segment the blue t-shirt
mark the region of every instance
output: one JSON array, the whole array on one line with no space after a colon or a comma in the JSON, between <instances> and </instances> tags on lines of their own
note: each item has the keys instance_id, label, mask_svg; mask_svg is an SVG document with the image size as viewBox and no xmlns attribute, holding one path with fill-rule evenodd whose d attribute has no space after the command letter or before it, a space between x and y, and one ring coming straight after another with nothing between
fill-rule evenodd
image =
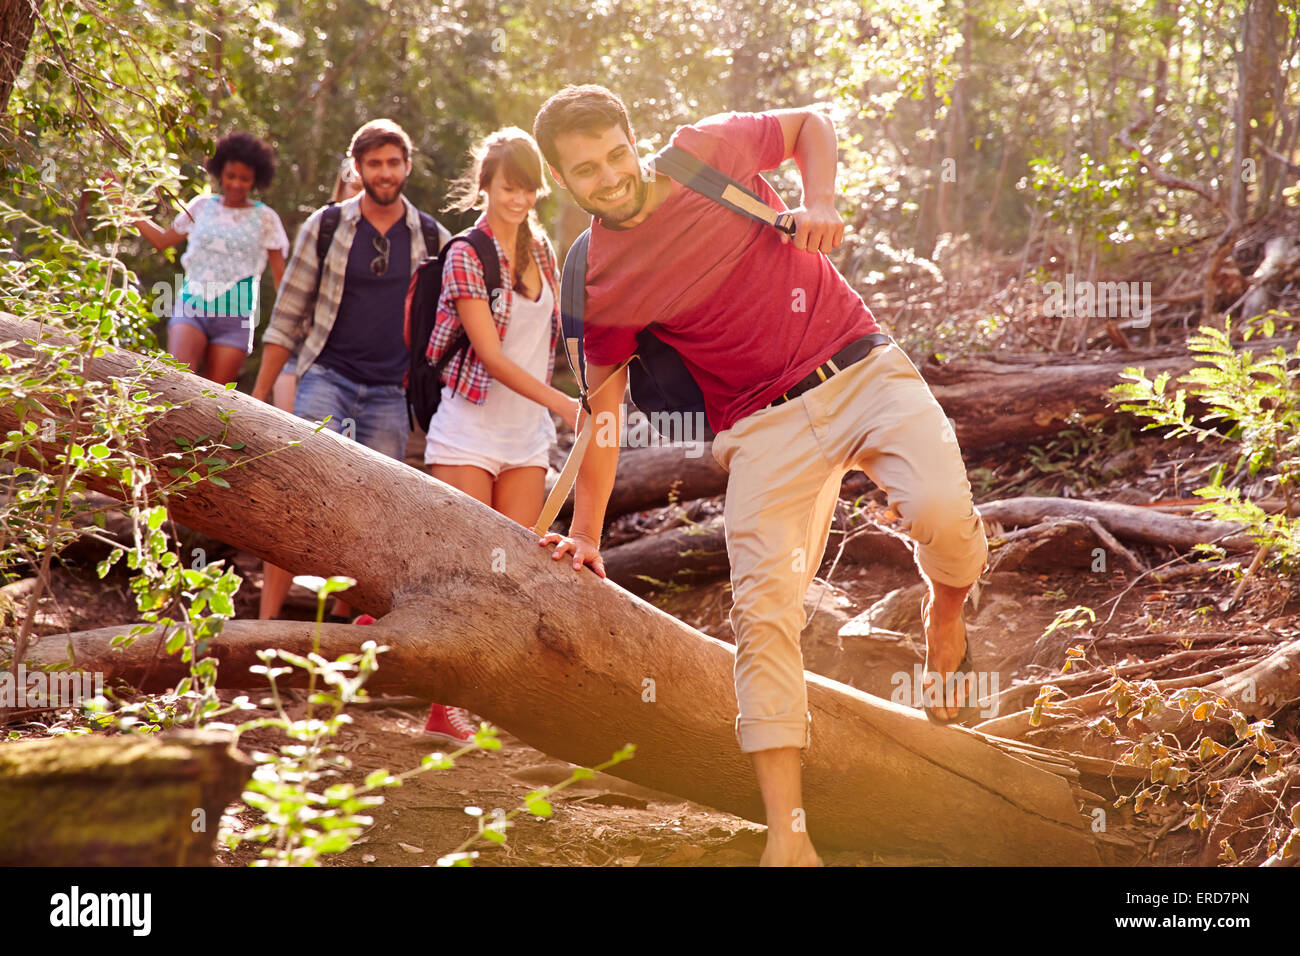
<instances>
[{"instance_id":1,"label":"blue t-shirt","mask_svg":"<svg viewBox=\"0 0 1300 956\"><path fill-rule=\"evenodd\" d=\"M399 219L386 233L389 245L387 270L379 277L372 272L371 263L381 254L375 242L381 234L365 217L360 216L348 258L343 291L334 325L317 362L360 384L371 385L401 384L409 364L408 353L403 336L405 299L410 277L410 231L404 219Z\"/></svg>"}]
</instances>

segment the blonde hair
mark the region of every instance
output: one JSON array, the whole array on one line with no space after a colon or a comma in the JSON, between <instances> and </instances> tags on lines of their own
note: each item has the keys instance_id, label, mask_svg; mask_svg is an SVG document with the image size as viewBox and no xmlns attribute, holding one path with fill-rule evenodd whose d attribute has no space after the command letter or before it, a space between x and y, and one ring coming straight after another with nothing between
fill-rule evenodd
<instances>
[{"instance_id":1,"label":"blonde hair","mask_svg":"<svg viewBox=\"0 0 1300 956\"><path fill-rule=\"evenodd\" d=\"M341 202L354 196L363 191L363 186L350 157L345 156L341 161L330 200L334 203Z\"/></svg>"}]
</instances>

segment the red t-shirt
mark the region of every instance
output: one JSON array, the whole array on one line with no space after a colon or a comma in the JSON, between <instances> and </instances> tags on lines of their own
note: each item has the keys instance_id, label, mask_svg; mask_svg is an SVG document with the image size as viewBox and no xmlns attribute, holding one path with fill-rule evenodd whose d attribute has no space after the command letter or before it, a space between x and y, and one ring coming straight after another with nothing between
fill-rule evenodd
<instances>
[{"instance_id":1,"label":"red t-shirt","mask_svg":"<svg viewBox=\"0 0 1300 956\"><path fill-rule=\"evenodd\" d=\"M584 332L587 361L599 365L617 365L635 352L635 334L651 323L660 323L655 332L679 352L702 391L711 428L719 433L772 401L848 343L879 330L868 308L824 254L811 254L781 242L779 230L742 216L674 182L667 198L649 218L628 230L613 230L593 222L589 247ZM759 172L776 168L784 159L784 134L777 118L762 114L730 112L676 130L673 143L749 187L776 209L787 208Z\"/></svg>"}]
</instances>

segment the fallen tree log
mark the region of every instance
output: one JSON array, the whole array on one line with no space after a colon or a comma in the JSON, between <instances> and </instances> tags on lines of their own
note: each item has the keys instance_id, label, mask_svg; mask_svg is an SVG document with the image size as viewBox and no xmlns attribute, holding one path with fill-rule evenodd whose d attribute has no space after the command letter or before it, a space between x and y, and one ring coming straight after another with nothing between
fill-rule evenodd
<instances>
[{"instance_id":1,"label":"fallen tree log","mask_svg":"<svg viewBox=\"0 0 1300 956\"><path fill-rule=\"evenodd\" d=\"M977 509L984 521L1015 527L1036 525L1048 518L1092 519L1118 538L1149 544L1170 546L1180 551L1190 551L1196 544L1213 542L1231 552L1254 551L1258 546L1237 523L1166 514L1144 507L1103 502L1051 497L1019 497L978 504Z\"/></svg>"},{"instance_id":2,"label":"fallen tree log","mask_svg":"<svg viewBox=\"0 0 1300 956\"><path fill-rule=\"evenodd\" d=\"M530 532L434 478L234 391L203 398L204 381L185 372L159 372L151 387L175 406L147 429L152 448L170 447L173 437L220 433L228 418L227 442L247 444L240 456L257 461L222 472L230 487L204 482L170 501L174 519L301 574L349 574L357 580L348 602L382 619L364 631L344 625L324 628L321 653L335 657L372 638L392 647L372 681L376 691L425 697L468 707L548 754L579 764L596 764L630 741L638 746L635 759L616 767L618 776L759 821L762 809L750 760L739 751L734 735L733 651L593 574L553 560ZM804 759L805 808L810 832L819 843L932 856L970 864L1097 864L1100 859L1080 807L1085 798L1059 756L1037 760L1020 745L929 723L921 713L809 674L808 692L814 732ZM175 684L185 667L176 657L157 657L157 637L146 636L124 650L110 644L126 627L45 639L32 649L38 664L61 661L70 643L75 664L155 689ZM311 628L294 622L231 622L212 646L225 687L260 683L248 670L258 649L271 646L303 653L311 647ZM0 342L8 355L22 359L34 353L22 340L42 337L36 324L0 315ZM83 372L90 379L137 375L140 356L112 349ZM0 428L17 427L15 410L0 407Z\"/></svg>"},{"instance_id":3,"label":"fallen tree log","mask_svg":"<svg viewBox=\"0 0 1300 956\"><path fill-rule=\"evenodd\" d=\"M729 566L722 515L700 522L645 536L602 552L608 578L635 594L643 595L671 584L695 583L729 575Z\"/></svg>"},{"instance_id":4,"label":"fallen tree log","mask_svg":"<svg viewBox=\"0 0 1300 956\"><path fill-rule=\"evenodd\" d=\"M9 743L0 748L0 866L210 866L217 827L225 807L238 799L252 772L253 762L232 748L233 735L227 733L179 731L156 737L87 735Z\"/></svg>"},{"instance_id":5,"label":"fallen tree log","mask_svg":"<svg viewBox=\"0 0 1300 956\"><path fill-rule=\"evenodd\" d=\"M927 365L921 369L940 405L953 422L960 445L965 451L1011 442L1031 441L1063 430L1073 416L1081 416L1085 422L1095 422L1115 414L1104 398L1107 390L1121 382L1120 374L1129 366L1144 365L1150 378L1163 371L1175 377L1191 369L1196 363L1186 354L1152 359L1135 352L1134 357L1102 362L1062 365L1044 355L1041 366L987 361L956 362L943 366Z\"/></svg>"},{"instance_id":6,"label":"fallen tree log","mask_svg":"<svg viewBox=\"0 0 1300 956\"><path fill-rule=\"evenodd\" d=\"M620 450L615 483L606 510L606 521L631 512L723 494L726 490L728 475L714 459L708 443L693 445L624 448ZM566 530L572 514L573 498L571 493L557 516L556 530ZM548 494L555 476L548 483Z\"/></svg>"},{"instance_id":7,"label":"fallen tree log","mask_svg":"<svg viewBox=\"0 0 1300 956\"><path fill-rule=\"evenodd\" d=\"M602 555L609 578L633 593L641 595L673 585L690 585L730 575L723 517L718 515L703 521L645 536L603 551ZM905 568L916 567L910 544L897 534L860 525L844 542L842 533L833 533L829 538L822 566L823 571L834 561L842 541L844 548L841 562L867 566L882 563Z\"/></svg>"},{"instance_id":8,"label":"fallen tree log","mask_svg":"<svg viewBox=\"0 0 1300 956\"><path fill-rule=\"evenodd\" d=\"M1061 364L1057 355L999 356L997 360L972 360L923 365L920 369L942 407L955 424L959 442L965 451L1010 442L1024 442L1059 432L1076 413L1086 421L1096 421L1116 414L1105 398L1107 390L1121 382L1120 376L1127 367L1144 367L1149 378L1166 371L1175 378L1199 364L1184 348L1102 353L1096 361ZM1290 349L1298 342L1295 336L1253 340L1248 347L1258 354L1280 345Z\"/></svg>"},{"instance_id":9,"label":"fallen tree log","mask_svg":"<svg viewBox=\"0 0 1300 956\"><path fill-rule=\"evenodd\" d=\"M631 638L618 620L595 636L563 633L535 611L485 615L454 615L444 606L433 612L415 607L394 612L363 631L348 625L323 625L319 650L327 658L355 650L362 639L390 647L366 687L377 693L401 693L456 703L479 713L548 753L575 763L592 765L629 740L637 745L636 759L619 766L617 776L761 821L762 811L748 761L738 751L731 728L734 706L730 675L735 658L730 646L700 635L687 643L680 638L694 631L626 594L619 602L641 621ZM814 742L804 759L806 810L814 838L829 845L873 849L883 853L919 853L961 862L1048 865L1097 862L1092 841L1078 819L1077 775L1069 771L1070 758L1043 750L1041 762L1010 742L932 725L918 713L808 673ZM36 646L37 662L56 663L70 643L78 667L151 690L166 689L189 672L177 656L157 656L161 634L146 634L124 651L111 643L129 630L126 625L60 636ZM308 653L314 626L304 622L231 621L213 646L225 687L245 689L265 688L264 677L249 671L263 646ZM611 585L593 580L582 591L620 593ZM628 675L644 673L653 681L654 701L644 702L645 678ZM962 830L974 826L979 813L984 831ZM1042 844L1018 841L1035 834Z\"/></svg>"},{"instance_id":10,"label":"fallen tree log","mask_svg":"<svg viewBox=\"0 0 1300 956\"><path fill-rule=\"evenodd\" d=\"M1112 536L1093 518L1049 518L1039 524L1003 535L990 541L990 572L1015 570L1023 567L1039 571L1051 569L1085 569L1097 566L1097 550L1115 555L1133 571L1145 570L1138 559Z\"/></svg>"}]
</instances>

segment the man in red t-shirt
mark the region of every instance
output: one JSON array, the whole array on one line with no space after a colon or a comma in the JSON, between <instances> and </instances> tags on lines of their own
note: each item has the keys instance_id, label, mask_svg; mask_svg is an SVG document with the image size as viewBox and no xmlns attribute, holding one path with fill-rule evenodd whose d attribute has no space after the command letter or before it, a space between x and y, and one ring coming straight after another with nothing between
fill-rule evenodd
<instances>
[{"instance_id":1,"label":"man in red t-shirt","mask_svg":"<svg viewBox=\"0 0 1300 956\"><path fill-rule=\"evenodd\" d=\"M918 563L931 588L925 618L931 680L957 671L966 649L961 609L967 592L984 567L987 549L955 437L945 415L903 352L881 336L871 312L825 256L842 242L844 226L833 204L838 145L828 117L813 109L718 115L676 130L672 143L749 187L773 207L785 208L760 173L794 157L803 176L803 205L793 211L794 237L740 215L666 177L643 175L625 108L616 94L591 85L565 88L541 108L533 130L553 176L594 219L588 252L585 346L590 389L616 377L591 404L598 423L618 414L627 372L615 369L636 350L636 334L648 325L679 353L700 388L715 437L712 453L730 474L724 516L733 587L731 620L736 637L737 735L743 751L752 755L769 822L764 864L793 865L817 862L801 811L800 749L809 744L809 722L799 640L805 621L802 599L821 561L843 474L861 468L883 489L918 545ZM598 543L617 465L618 444L591 445L578 475L570 536L546 535L540 542L605 576ZM926 707L931 717L947 724L969 700L943 695L944 706Z\"/></svg>"}]
</instances>

